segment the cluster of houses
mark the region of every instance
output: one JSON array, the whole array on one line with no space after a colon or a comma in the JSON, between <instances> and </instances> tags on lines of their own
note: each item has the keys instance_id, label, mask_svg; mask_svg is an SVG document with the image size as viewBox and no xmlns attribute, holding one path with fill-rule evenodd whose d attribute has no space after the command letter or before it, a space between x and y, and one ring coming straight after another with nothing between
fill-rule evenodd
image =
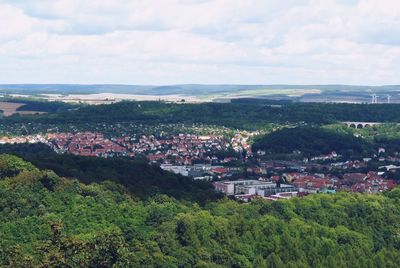
<instances>
[{"instance_id":1,"label":"cluster of houses","mask_svg":"<svg viewBox=\"0 0 400 268\"><path fill-rule=\"evenodd\" d=\"M138 138L125 137L107 139L102 133L83 132L74 134L70 133L53 133L47 134L47 140L54 150L60 153L70 153L83 156L96 156L100 157L127 156L133 157L137 155L144 155L148 158L150 162L163 164L184 165L191 165L197 163L222 164L239 159L234 156L230 156L218 157L215 153L232 149L231 143L222 136L216 135L206 135L202 136L191 134L181 134L169 137L165 137L161 139L151 135L147 136L144 135ZM242 141L234 144L237 150L238 144L246 144ZM249 146L245 148L250 151Z\"/></svg>"},{"instance_id":2,"label":"cluster of houses","mask_svg":"<svg viewBox=\"0 0 400 268\"><path fill-rule=\"evenodd\" d=\"M31 135L29 136L11 137L0 137L0 144L16 144L31 143L29 144L38 143L46 143L46 138L41 135Z\"/></svg>"},{"instance_id":3,"label":"cluster of houses","mask_svg":"<svg viewBox=\"0 0 400 268\"><path fill-rule=\"evenodd\" d=\"M267 170L273 172L281 173L286 170L290 170L302 172L311 172L316 171L325 172L329 172L333 170L351 170L355 169L368 168L368 163L374 158L363 158L365 159L357 160L337 161L326 163L321 163L312 161L300 160L272 160L268 161L257 159L257 164L248 168L248 172L259 174L266 174ZM385 157L379 156L373 159L379 162L400 163L400 157L396 157L390 156ZM391 169L396 169L398 166L392 166Z\"/></svg>"},{"instance_id":4,"label":"cluster of houses","mask_svg":"<svg viewBox=\"0 0 400 268\"><path fill-rule=\"evenodd\" d=\"M396 184L393 180L389 179L385 179L376 172L371 171L366 174L362 173L356 173L344 174L342 185L341 183L342 188L347 189L354 192L362 192L374 194L395 188Z\"/></svg>"},{"instance_id":5,"label":"cluster of houses","mask_svg":"<svg viewBox=\"0 0 400 268\"><path fill-rule=\"evenodd\" d=\"M326 175L332 170L348 170L365 168L371 159L366 159L342 162L335 161L326 163L318 163L317 161L337 158L337 154L333 152L326 156L318 157L309 161L283 161L275 160L267 161L259 160L256 165L251 165L244 169L234 165L230 166L225 164L239 159L235 157L216 157L217 152L232 149L237 152L247 151L247 157L252 156L250 146L247 142L248 137L237 134L228 142L223 136L213 135L202 136L190 134L181 134L160 139L150 135L134 139L130 137L107 139L101 134L86 132L75 134L64 133L56 134L48 134L48 140L54 145L55 149L80 155L101 156L112 156L116 154L132 156L143 153L152 163L159 163L162 169L196 179L213 181L215 189L240 200L247 201L253 198L263 198L269 200L287 199L296 196L319 193L334 193L343 189L354 192L377 193L392 189L396 185L394 181L381 176L384 172L374 172L362 173L348 172L341 176ZM240 179L240 175L244 172L250 175L250 179ZM381 167L388 171L399 167L391 165ZM239 174L239 179L232 179L232 174ZM267 174L281 174L273 176Z\"/></svg>"},{"instance_id":6,"label":"cluster of houses","mask_svg":"<svg viewBox=\"0 0 400 268\"><path fill-rule=\"evenodd\" d=\"M143 155L147 157L149 161L153 163L164 164L165 167L174 166L173 170L184 175L188 173L183 171L184 169L189 170L193 173L199 168L195 164L202 164L203 167L209 166L213 166L212 175L216 174L220 178L228 176L232 169L222 166L230 162L238 161L240 153L246 150L248 155L252 154L250 146L247 142L248 137L246 135L236 134L231 140L227 139L222 135L207 135L181 134L156 138L153 134L148 136L132 137L127 136L120 138L106 138L102 133L84 132L77 133L49 133L44 136L40 135L31 136L7 137L0 138L0 144L33 143L43 143L48 145L58 153L69 153L82 156L103 157L125 156L132 157L139 155ZM217 153L228 150L235 153L233 155L225 154L220 155Z\"/></svg>"},{"instance_id":7,"label":"cluster of houses","mask_svg":"<svg viewBox=\"0 0 400 268\"><path fill-rule=\"evenodd\" d=\"M223 136L215 135L205 135L201 136L192 134L180 134L160 139L153 136L143 136L136 140L130 140L126 138L116 140L117 143L137 154L145 154L149 161L155 163L182 165L191 165L197 163L215 163L219 161L232 161L237 158L227 158L220 159L214 154L217 152L224 151L231 147L230 143Z\"/></svg>"},{"instance_id":8,"label":"cluster of houses","mask_svg":"<svg viewBox=\"0 0 400 268\"><path fill-rule=\"evenodd\" d=\"M249 139L254 136L260 133L258 132L249 132L245 131L243 132L239 132L235 133L231 140L231 145L234 150L238 152L243 152L241 151L245 150L247 154L247 157L253 156L251 145L249 142Z\"/></svg>"},{"instance_id":9,"label":"cluster of houses","mask_svg":"<svg viewBox=\"0 0 400 268\"><path fill-rule=\"evenodd\" d=\"M111 157L119 155L120 156L135 156L132 154L125 148L113 141L104 137L104 135L99 133L84 132L82 133L73 134L69 133L51 133L47 135L47 137L49 144L55 151L59 153L63 153L67 152L72 154L84 156Z\"/></svg>"},{"instance_id":10,"label":"cluster of houses","mask_svg":"<svg viewBox=\"0 0 400 268\"><path fill-rule=\"evenodd\" d=\"M240 200L247 201L254 198L263 198L271 201L310 194L323 193L333 194L341 190L376 194L396 187L396 182L389 179L391 172L400 168L396 163L400 162L400 156L385 156L385 149L379 149L379 155L368 158L341 162L337 154L333 152L327 155L305 160L264 160L261 152L252 153L248 140L251 135L237 132L229 140L222 135L213 134L207 135L183 134L164 136L143 135L131 137L127 136L120 138L107 138L102 133L84 132L76 133L50 133L45 136L39 135L0 138L0 144L31 143L43 143L49 145L58 153L68 153L84 156L109 157L120 156L134 157L140 155L146 156L151 163L159 165L162 169L198 180L213 181L215 189ZM383 163L377 172L357 173L361 170L368 170L369 162L373 160Z\"/></svg>"}]
</instances>

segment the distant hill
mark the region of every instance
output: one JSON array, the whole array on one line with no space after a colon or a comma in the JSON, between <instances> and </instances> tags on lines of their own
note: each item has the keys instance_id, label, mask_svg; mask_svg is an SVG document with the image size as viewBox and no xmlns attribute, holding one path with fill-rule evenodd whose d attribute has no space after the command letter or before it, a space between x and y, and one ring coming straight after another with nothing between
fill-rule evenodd
<instances>
[{"instance_id":1,"label":"distant hill","mask_svg":"<svg viewBox=\"0 0 400 268\"><path fill-rule=\"evenodd\" d=\"M230 99L245 97L252 97L274 99L290 99L298 101L311 102L309 101L320 102L366 102L370 101L372 92L378 94L380 102L385 102L388 94L392 97L392 102L400 102L400 98L398 95L400 85L375 86L331 85L228 85L209 85L193 84L171 85L128 85L106 84L87 85L77 84L2 84L0 87L0 94L25 94L29 95L50 94L60 94L64 95L75 94L92 94L103 93L126 94L149 95L171 95L194 96L200 97L211 100Z\"/></svg>"},{"instance_id":2,"label":"distant hill","mask_svg":"<svg viewBox=\"0 0 400 268\"><path fill-rule=\"evenodd\" d=\"M295 128L288 128L276 131L259 138L253 145L253 151L262 150L267 151L267 154L290 154L296 151L301 152L304 156L309 157L317 156L335 151L340 154L346 154L352 156L362 154L364 150L370 149L367 143L360 138L350 135L340 134L330 130L314 127L299 127Z\"/></svg>"}]
</instances>

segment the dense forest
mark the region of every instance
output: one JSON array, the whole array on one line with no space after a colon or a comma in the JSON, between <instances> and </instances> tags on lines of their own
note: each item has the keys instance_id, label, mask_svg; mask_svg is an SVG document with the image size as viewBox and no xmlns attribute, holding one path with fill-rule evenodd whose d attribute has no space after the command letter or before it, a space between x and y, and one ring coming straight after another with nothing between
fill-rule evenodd
<instances>
[{"instance_id":1,"label":"dense forest","mask_svg":"<svg viewBox=\"0 0 400 268\"><path fill-rule=\"evenodd\" d=\"M295 128L284 128L263 136L256 139L252 147L253 151L264 150L268 155L275 154L291 154L296 151L297 151L306 157L312 157L330 153L335 150L338 154L350 157L358 157L364 153L372 150L372 145L361 138L358 138L351 134L344 134L336 132L332 130L316 127L297 127Z\"/></svg>"},{"instance_id":2,"label":"dense forest","mask_svg":"<svg viewBox=\"0 0 400 268\"><path fill-rule=\"evenodd\" d=\"M327 125L323 127L327 129L341 134L348 135L355 135L361 137L366 141L374 145L375 148L384 147L389 154L394 154L400 151L400 125L393 123L388 123L360 129L354 128L350 128L342 124L337 124Z\"/></svg>"},{"instance_id":3,"label":"dense forest","mask_svg":"<svg viewBox=\"0 0 400 268\"><path fill-rule=\"evenodd\" d=\"M337 104L315 103L298 103L266 101L255 101L243 100L230 103L220 103L182 104L149 101L143 102L122 102L110 105L101 105L81 107L77 109L69 110L60 109L57 113L27 116L22 117L17 115L2 119L2 123L11 123L30 122L46 124L89 123L134 122L146 124L175 123L201 123L215 125L221 125L234 128L253 129L259 129L269 123L296 123L301 122L317 124L326 124L341 121L396 122L400 122L400 109L398 104L378 104L374 105L362 104Z\"/></svg>"},{"instance_id":4,"label":"dense forest","mask_svg":"<svg viewBox=\"0 0 400 268\"><path fill-rule=\"evenodd\" d=\"M21 102L25 104L25 105L18 108L17 111L36 111L50 113L54 113L62 111L67 111L76 108L74 105L68 104L64 102L60 102L52 101L53 102L47 101L27 100L25 100Z\"/></svg>"},{"instance_id":5,"label":"dense forest","mask_svg":"<svg viewBox=\"0 0 400 268\"><path fill-rule=\"evenodd\" d=\"M156 166L149 165L145 159L113 158L103 159L105 158L75 156L70 154L58 154L44 144L20 144L16 145L0 145L0 153L6 153L16 155L34 164L41 169L50 169L60 176L71 178L75 178L84 183L99 183L107 180L116 182L125 186L128 191L136 197L143 199L151 197L157 194L165 194L180 200L194 201L203 204L208 201L220 199L221 195L215 192L211 183L200 181L195 181L189 178L164 171Z\"/></svg>"},{"instance_id":6,"label":"dense forest","mask_svg":"<svg viewBox=\"0 0 400 268\"><path fill-rule=\"evenodd\" d=\"M323 194L274 202L255 200L247 205L224 199L217 202L209 202L203 208L194 203L183 203L165 195L158 195L146 200L140 200L131 195L126 188L114 182L106 181L100 183L84 184L77 181L60 177L50 170L40 170L15 156L0 155L0 267L353 267L397 267L400 256L400 209L400 189L396 188L390 192L378 195L340 193L335 195Z\"/></svg>"},{"instance_id":7,"label":"dense forest","mask_svg":"<svg viewBox=\"0 0 400 268\"><path fill-rule=\"evenodd\" d=\"M34 111L50 113L54 113L62 111L67 111L78 107L83 105L81 105L71 104L59 101L47 101L47 100L30 97L21 97L17 98L9 97L4 97L0 100L3 102L8 102L25 104L17 109L17 111Z\"/></svg>"}]
</instances>

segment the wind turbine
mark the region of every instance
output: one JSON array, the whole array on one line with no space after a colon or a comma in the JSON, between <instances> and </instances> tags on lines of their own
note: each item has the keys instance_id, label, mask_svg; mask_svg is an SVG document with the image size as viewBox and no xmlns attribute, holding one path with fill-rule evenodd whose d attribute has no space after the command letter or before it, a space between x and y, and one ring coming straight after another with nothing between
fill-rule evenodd
<instances>
[{"instance_id":1,"label":"wind turbine","mask_svg":"<svg viewBox=\"0 0 400 268\"><path fill-rule=\"evenodd\" d=\"M379 97L375 94L372 94L371 97L372 97L371 102L373 104L377 103L377 98Z\"/></svg>"},{"instance_id":2,"label":"wind turbine","mask_svg":"<svg viewBox=\"0 0 400 268\"><path fill-rule=\"evenodd\" d=\"M390 104L391 100L391 95L387 95L387 103Z\"/></svg>"}]
</instances>

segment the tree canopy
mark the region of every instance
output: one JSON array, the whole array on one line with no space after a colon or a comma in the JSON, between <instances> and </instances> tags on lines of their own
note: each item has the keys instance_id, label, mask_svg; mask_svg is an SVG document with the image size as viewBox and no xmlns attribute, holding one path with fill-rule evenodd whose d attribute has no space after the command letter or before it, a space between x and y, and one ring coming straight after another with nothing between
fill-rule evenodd
<instances>
[{"instance_id":1,"label":"tree canopy","mask_svg":"<svg viewBox=\"0 0 400 268\"><path fill-rule=\"evenodd\" d=\"M332 131L332 130L315 127L298 127L294 128L286 128L272 132L257 139L253 145L253 151L263 150L270 154L291 153L298 151L307 157L331 153L333 151L351 156L361 155L364 151L372 149L370 144L360 138L358 138L351 134L343 134Z\"/></svg>"},{"instance_id":2,"label":"tree canopy","mask_svg":"<svg viewBox=\"0 0 400 268\"><path fill-rule=\"evenodd\" d=\"M194 203L182 202L164 195L157 195L144 201L138 200L124 187L114 182L106 181L99 183L83 184L77 181L60 177L50 170L26 170L22 167L19 174L0 179L0 266L5 267L311 267L397 267L400 254L399 224L400 220L400 188L381 195L353 194L343 192L335 195L322 194L274 202L255 200L248 204L242 204L226 199L209 203L203 208ZM13 156L1 155L6 159Z\"/></svg>"},{"instance_id":3,"label":"tree canopy","mask_svg":"<svg viewBox=\"0 0 400 268\"><path fill-rule=\"evenodd\" d=\"M190 178L164 171L160 167L151 165L144 159L116 158L111 158L85 157L68 154L58 154L44 144L18 144L16 145L0 145L0 153L7 153L16 155L34 164L41 169L50 169L60 176L71 178L75 178L84 183L99 183L109 180L123 185L128 189L130 193L139 198L144 199L151 197L157 194L165 194L178 199L197 202L203 204L208 201L220 199L222 195L216 192L210 182L200 181L196 181ZM10 168L16 165L20 166L31 165L22 161L9 160L11 164ZM0 175L2 161L0 156Z\"/></svg>"},{"instance_id":4,"label":"tree canopy","mask_svg":"<svg viewBox=\"0 0 400 268\"><path fill-rule=\"evenodd\" d=\"M15 115L2 119L3 123L7 124L19 123L62 124L72 123L77 124L106 122L110 123L123 122L132 122L146 124L175 123L199 123L246 129L256 129L271 123L296 123L303 122L317 124L324 124L345 121L388 122L400 122L400 113L399 104L380 104L374 105L364 104L300 103L248 100L235 100L230 103L202 103L198 104L170 103L151 101L125 101L109 105L77 106L76 109L58 104L29 102L25 108L39 109L45 111L53 111L54 113L41 115L21 116Z\"/></svg>"}]
</instances>

